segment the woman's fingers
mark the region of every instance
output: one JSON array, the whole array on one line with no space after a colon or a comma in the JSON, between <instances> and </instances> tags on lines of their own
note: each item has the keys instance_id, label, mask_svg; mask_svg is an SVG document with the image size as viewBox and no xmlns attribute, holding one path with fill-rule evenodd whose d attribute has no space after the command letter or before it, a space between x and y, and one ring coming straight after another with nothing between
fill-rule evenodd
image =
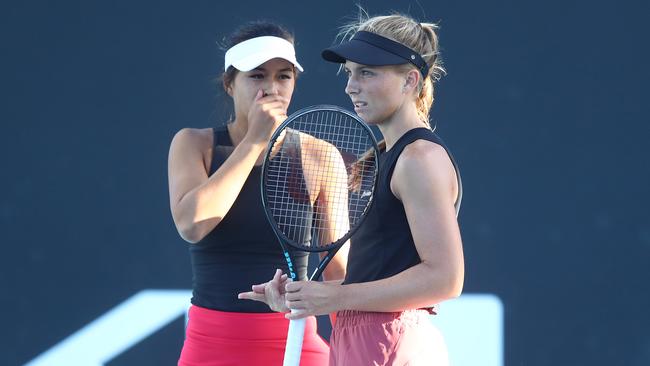
<instances>
[{"instance_id":1,"label":"woman's fingers","mask_svg":"<svg viewBox=\"0 0 650 366\"><path fill-rule=\"evenodd\" d=\"M285 300L285 303L286 307L292 310L295 310L306 309L306 305L303 301L299 300Z\"/></svg>"},{"instance_id":2,"label":"woman's fingers","mask_svg":"<svg viewBox=\"0 0 650 366\"><path fill-rule=\"evenodd\" d=\"M290 100L278 94L271 94L262 96L258 98L259 94L260 96L260 92L259 90L255 100L255 101L261 104L268 104L278 102L287 105L289 104Z\"/></svg>"},{"instance_id":3,"label":"woman's fingers","mask_svg":"<svg viewBox=\"0 0 650 366\"><path fill-rule=\"evenodd\" d=\"M286 307L293 310L300 309L306 309L307 305L307 303L303 300L302 295L299 291L294 291L296 292L289 292L285 293L285 303Z\"/></svg>"},{"instance_id":4,"label":"woman's fingers","mask_svg":"<svg viewBox=\"0 0 650 366\"><path fill-rule=\"evenodd\" d=\"M279 269L277 269L271 282L272 287L277 290L279 294L283 294L286 292L285 288L288 278L289 277L285 274Z\"/></svg>"},{"instance_id":5,"label":"woman's fingers","mask_svg":"<svg viewBox=\"0 0 650 366\"><path fill-rule=\"evenodd\" d=\"M297 301L301 300L301 294L297 292L286 292L285 295L285 299L288 301Z\"/></svg>"},{"instance_id":6,"label":"woman's fingers","mask_svg":"<svg viewBox=\"0 0 650 366\"><path fill-rule=\"evenodd\" d=\"M284 287L287 293L298 292L302 290L305 286L305 282L303 281L288 281Z\"/></svg>"},{"instance_id":7,"label":"woman's fingers","mask_svg":"<svg viewBox=\"0 0 650 366\"><path fill-rule=\"evenodd\" d=\"M282 276L282 271L280 269L276 269L276 271L273 277L272 281L274 281L279 282Z\"/></svg>"},{"instance_id":8,"label":"woman's fingers","mask_svg":"<svg viewBox=\"0 0 650 366\"><path fill-rule=\"evenodd\" d=\"M265 283L263 284L253 285L252 288L253 292L260 294L264 294L267 283Z\"/></svg>"},{"instance_id":9,"label":"woman's fingers","mask_svg":"<svg viewBox=\"0 0 650 366\"><path fill-rule=\"evenodd\" d=\"M290 310L285 303L285 286L292 281L284 274L282 270L276 269L272 279L268 282L260 284L252 285L252 291L244 292L238 294L238 299L250 300L262 302L266 303L273 311L286 312ZM298 306L300 305L294 304L292 304Z\"/></svg>"},{"instance_id":10,"label":"woman's fingers","mask_svg":"<svg viewBox=\"0 0 650 366\"><path fill-rule=\"evenodd\" d=\"M254 293L256 292L250 291L252 292L247 292L239 293L238 295L238 299L243 299L256 301L265 302L265 298L264 294Z\"/></svg>"},{"instance_id":11,"label":"woman's fingers","mask_svg":"<svg viewBox=\"0 0 650 366\"><path fill-rule=\"evenodd\" d=\"M260 99L264 97L264 92L261 88L257 93L255 97L255 101L259 101Z\"/></svg>"}]
</instances>

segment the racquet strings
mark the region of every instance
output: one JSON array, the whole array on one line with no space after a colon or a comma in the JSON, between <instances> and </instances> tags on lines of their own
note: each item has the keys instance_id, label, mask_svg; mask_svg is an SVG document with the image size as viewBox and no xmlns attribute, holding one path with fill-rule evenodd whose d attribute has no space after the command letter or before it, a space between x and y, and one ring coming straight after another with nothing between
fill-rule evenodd
<instances>
[{"instance_id":1,"label":"racquet strings","mask_svg":"<svg viewBox=\"0 0 650 366\"><path fill-rule=\"evenodd\" d=\"M373 154L374 140L369 131L361 122L344 113L326 110L315 110L302 115L286 125L283 131L271 145L271 154L268 160L264 187L267 200L267 208L275 221L280 232L293 247L313 251L323 251L339 244L338 241L357 225L370 203L374 186L376 170L376 160ZM327 198L318 195L324 185L329 187L330 193ZM327 212L321 209L327 199Z\"/></svg>"}]
</instances>

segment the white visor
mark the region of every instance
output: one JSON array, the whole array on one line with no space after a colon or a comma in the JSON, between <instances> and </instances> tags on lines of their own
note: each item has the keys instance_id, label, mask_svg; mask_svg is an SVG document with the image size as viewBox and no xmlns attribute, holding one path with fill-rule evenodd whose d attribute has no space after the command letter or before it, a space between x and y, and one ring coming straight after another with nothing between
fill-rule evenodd
<instances>
[{"instance_id":1,"label":"white visor","mask_svg":"<svg viewBox=\"0 0 650 366\"><path fill-rule=\"evenodd\" d=\"M232 66L239 70L244 72L249 71L274 58L282 58L292 63L301 73L303 69L296 59L295 54L295 50L292 44L283 38L271 36L263 36L250 39L237 44L229 49L225 55L225 65L224 70L227 71L228 67Z\"/></svg>"}]
</instances>

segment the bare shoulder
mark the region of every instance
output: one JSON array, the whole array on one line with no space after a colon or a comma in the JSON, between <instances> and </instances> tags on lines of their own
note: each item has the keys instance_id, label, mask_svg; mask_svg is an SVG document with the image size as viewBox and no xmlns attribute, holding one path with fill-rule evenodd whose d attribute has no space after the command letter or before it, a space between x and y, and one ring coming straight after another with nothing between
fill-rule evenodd
<instances>
[{"instance_id":1,"label":"bare shoulder","mask_svg":"<svg viewBox=\"0 0 650 366\"><path fill-rule=\"evenodd\" d=\"M443 164L443 166L452 165L447 151L440 145L430 141L421 139L413 142L405 147L398 159L398 163L402 160L402 164L413 165L425 164L426 166Z\"/></svg>"},{"instance_id":2,"label":"bare shoulder","mask_svg":"<svg viewBox=\"0 0 650 366\"><path fill-rule=\"evenodd\" d=\"M329 161L333 158L340 157L340 153L336 147L332 144L326 141L304 133L301 133L302 146L306 151L310 157L318 160L322 160L324 159ZM331 155L337 153L333 156Z\"/></svg>"},{"instance_id":3,"label":"bare shoulder","mask_svg":"<svg viewBox=\"0 0 650 366\"><path fill-rule=\"evenodd\" d=\"M439 187L445 190L449 189L454 193L456 190L456 173L447 151L440 145L427 140L416 140L404 148L397 161L391 182L391 188L396 196L399 198L401 189L410 190L420 188L435 187ZM412 179L416 177L421 179ZM423 183L422 187L418 186Z\"/></svg>"},{"instance_id":4,"label":"bare shoulder","mask_svg":"<svg viewBox=\"0 0 650 366\"><path fill-rule=\"evenodd\" d=\"M186 148L191 148L203 150L212 146L213 140L213 130L210 128L203 128L199 129L195 128L183 128L176 133L172 141L172 148L176 146Z\"/></svg>"},{"instance_id":5,"label":"bare shoulder","mask_svg":"<svg viewBox=\"0 0 650 366\"><path fill-rule=\"evenodd\" d=\"M302 132L300 132L300 137L304 144L308 145L309 146L313 146L319 148L327 148L329 147L334 148L334 146L330 143L324 140L315 137L309 134Z\"/></svg>"},{"instance_id":6,"label":"bare shoulder","mask_svg":"<svg viewBox=\"0 0 650 366\"><path fill-rule=\"evenodd\" d=\"M200 161L203 169L207 172L210 166L213 147L213 130L209 128L195 129L197 128L183 128L176 133L171 143L168 157L169 161L169 170L174 172L186 169L190 166L194 166L193 162Z\"/></svg>"}]
</instances>

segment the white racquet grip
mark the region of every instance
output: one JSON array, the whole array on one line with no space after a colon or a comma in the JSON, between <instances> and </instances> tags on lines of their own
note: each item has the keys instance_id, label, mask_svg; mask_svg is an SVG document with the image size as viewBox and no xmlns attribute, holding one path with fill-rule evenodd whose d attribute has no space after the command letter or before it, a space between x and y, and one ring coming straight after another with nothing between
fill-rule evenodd
<instances>
[{"instance_id":1,"label":"white racquet grip","mask_svg":"<svg viewBox=\"0 0 650 366\"><path fill-rule=\"evenodd\" d=\"M299 366L305 330L306 318L295 320L290 320L289 328L287 338L283 366ZM293 313L296 311L292 309L291 312Z\"/></svg>"}]
</instances>

